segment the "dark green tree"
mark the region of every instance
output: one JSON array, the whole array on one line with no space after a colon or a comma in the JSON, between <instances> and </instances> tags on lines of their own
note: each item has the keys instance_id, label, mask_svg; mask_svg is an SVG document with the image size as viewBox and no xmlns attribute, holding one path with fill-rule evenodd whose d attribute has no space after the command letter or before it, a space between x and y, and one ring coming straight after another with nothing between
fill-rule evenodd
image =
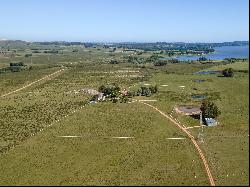
<instances>
[{"instance_id":1,"label":"dark green tree","mask_svg":"<svg viewBox=\"0 0 250 187\"><path fill-rule=\"evenodd\" d=\"M212 102L208 100L204 100L202 103L200 110L201 108L203 118L215 118L221 114L221 113L218 107Z\"/></svg>"},{"instance_id":2,"label":"dark green tree","mask_svg":"<svg viewBox=\"0 0 250 187\"><path fill-rule=\"evenodd\" d=\"M224 69L222 72L222 74L226 77L233 77L234 75L233 69L231 68L226 68L228 69Z\"/></svg>"}]
</instances>

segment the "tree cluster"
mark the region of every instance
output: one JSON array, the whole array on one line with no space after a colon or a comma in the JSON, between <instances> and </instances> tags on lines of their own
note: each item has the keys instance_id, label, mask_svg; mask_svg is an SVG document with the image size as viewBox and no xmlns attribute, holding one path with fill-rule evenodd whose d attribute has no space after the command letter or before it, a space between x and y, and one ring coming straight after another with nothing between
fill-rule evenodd
<instances>
[{"instance_id":1,"label":"tree cluster","mask_svg":"<svg viewBox=\"0 0 250 187\"><path fill-rule=\"evenodd\" d=\"M142 86L141 88L136 91L135 95L140 96L144 96L148 97L152 95L153 94L158 92L158 88L155 84L155 86L146 87Z\"/></svg>"},{"instance_id":2,"label":"tree cluster","mask_svg":"<svg viewBox=\"0 0 250 187\"><path fill-rule=\"evenodd\" d=\"M201 108L203 118L215 118L221 114L221 113L218 107L212 102L208 100L204 100L202 103L200 110Z\"/></svg>"},{"instance_id":3,"label":"tree cluster","mask_svg":"<svg viewBox=\"0 0 250 187\"><path fill-rule=\"evenodd\" d=\"M201 57L197 60L200 61L206 61L209 60L205 57Z\"/></svg>"},{"instance_id":4,"label":"tree cluster","mask_svg":"<svg viewBox=\"0 0 250 187\"><path fill-rule=\"evenodd\" d=\"M167 62L162 60L157 60L159 61L155 61L154 64L153 62L154 66L163 66L167 64Z\"/></svg>"}]
</instances>

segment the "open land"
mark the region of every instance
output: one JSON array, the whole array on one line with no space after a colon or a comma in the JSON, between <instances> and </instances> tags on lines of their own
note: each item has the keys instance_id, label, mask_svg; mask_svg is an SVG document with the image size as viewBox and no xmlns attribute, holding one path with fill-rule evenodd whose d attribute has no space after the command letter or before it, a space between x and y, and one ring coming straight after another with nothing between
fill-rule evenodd
<instances>
[{"instance_id":1,"label":"open land","mask_svg":"<svg viewBox=\"0 0 250 187\"><path fill-rule=\"evenodd\" d=\"M190 138L171 121L152 108L138 101L141 100L160 110L186 128L198 143L206 159L216 185L249 185L249 128L248 124L249 96L249 66L248 61L242 61L231 63L220 61L177 63L168 63L162 66L155 66L151 63L132 63L127 61L129 55L138 55L132 52L112 52L99 46L86 48L77 46L60 47L51 45L45 46L38 46L34 47L43 52L34 54L30 48L26 49L16 48L18 56L11 58L0 58L0 68L7 67L11 61L21 61L31 67L18 72L4 71L0 76L0 185L211 185L201 158ZM136 96L129 102L125 103L104 101L93 104L89 103L91 96L78 90L86 88L92 88L97 90L102 85L116 83L123 89L135 90L144 85L157 85L159 91L150 97ZM176 106L187 105L200 106L201 101L192 99L193 94L202 94L214 102L221 109L221 114L218 118L219 125L211 127L199 127L200 120L178 113L173 110ZM213 70L222 70L230 67L235 70L234 77L223 77L216 74L199 75L195 72ZM43 53L44 48L51 50L57 49L60 53L53 54ZM150 57L152 53L146 52L138 56L146 58ZM201 132L203 128L203 142L199 141L198 137ZM23 57L28 53L33 53L32 57ZM205 82L193 82L200 79ZM113 59L118 63L111 63Z\"/></svg>"}]
</instances>

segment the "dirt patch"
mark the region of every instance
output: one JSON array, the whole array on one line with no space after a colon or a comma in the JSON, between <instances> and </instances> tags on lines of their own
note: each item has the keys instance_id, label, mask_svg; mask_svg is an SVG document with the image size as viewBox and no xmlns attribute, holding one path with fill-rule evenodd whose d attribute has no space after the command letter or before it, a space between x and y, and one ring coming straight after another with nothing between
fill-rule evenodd
<instances>
[{"instance_id":1,"label":"dirt patch","mask_svg":"<svg viewBox=\"0 0 250 187\"><path fill-rule=\"evenodd\" d=\"M175 111L178 113L181 113L185 115L195 115L200 114L201 110L200 112L200 107L191 105L187 105L185 106L181 106L175 107Z\"/></svg>"}]
</instances>

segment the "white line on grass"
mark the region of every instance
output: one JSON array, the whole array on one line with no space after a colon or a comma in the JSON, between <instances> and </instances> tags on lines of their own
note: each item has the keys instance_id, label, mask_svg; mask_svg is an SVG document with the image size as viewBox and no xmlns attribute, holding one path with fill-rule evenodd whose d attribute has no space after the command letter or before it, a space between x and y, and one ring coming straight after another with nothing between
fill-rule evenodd
<instances>
[{"instance_id":1,"label":"white line on grass","mask_svg":"<svg viewBox=\"0 0 250 187\"><path fill-rule=\"evenodd\" d=\"M83 137L81 136L58 136L56 137L69 138L74 138Z\"/></svg>"},{"instance_id":2,"label":"white line on grass","mask_svg":"<svg viewBox=\"0 0 250 187\"><path fill-rule=\"evenodd\" d=\"M138 100L141 101L145 101L148 102L146 101L152 102L156 102L158 100Z\"/></svg>"},{"instance_id":3,"label":"white line on grass","mask_svg":"<svg viewBox=\"0 0 250 187\"><path fill-rule=\"evenodd\" d=\"M187 139L183 137L179 137L181 138L168 138L166 139L176 140Z\"/></svg>"},{"instance_id":4,"label":"white line on grass","mask_svg":"<svg viewBox=\"0 0 250 187\"><path fill-rule=\"evenodd\" d=\"M113 138L120 139L124 139L135 138L133 137L110 137Z\"/></svg>"}]
</instances>

